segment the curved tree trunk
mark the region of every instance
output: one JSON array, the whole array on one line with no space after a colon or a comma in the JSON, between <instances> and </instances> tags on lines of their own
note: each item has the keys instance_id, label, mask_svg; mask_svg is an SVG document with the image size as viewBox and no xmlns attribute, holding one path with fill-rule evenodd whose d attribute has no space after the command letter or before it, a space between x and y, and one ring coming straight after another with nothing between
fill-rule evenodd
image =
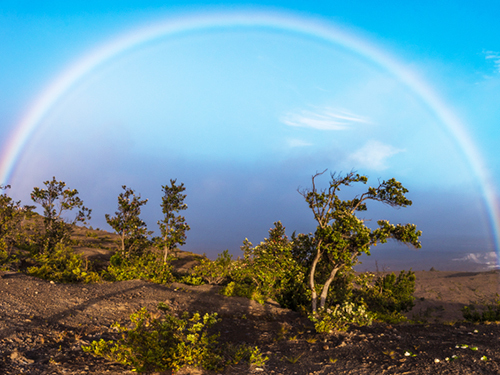
<instances>
[{"instance_id":1,"label":"curved tree trunk","mask_svg":"<svg viewBox=\"0 0 500 375\"><path fill-rule=\"evenodd\" d=\"M321 241L320 241L317 246L317 253L312 264L309 281L312 294L312 313L316 315L317 309L317 295L315 287L315 279L314 281L315 271L318 263L321 256L321 252L320 249L321 245Z\"/></svg>"},{"instance_id":2,"label":"curved tree trunk","mask_svg":"<svg viewBox=\"0 0 500 375\"><path fill-rule=\"evenodd\" d=\"M320 307L322 310L325 306L326 300L328 293L329 288L336 275L336 274L341 267L335 267L331 272L329 277L323 287L320 298Z\"/></svg>"}]
</instances>

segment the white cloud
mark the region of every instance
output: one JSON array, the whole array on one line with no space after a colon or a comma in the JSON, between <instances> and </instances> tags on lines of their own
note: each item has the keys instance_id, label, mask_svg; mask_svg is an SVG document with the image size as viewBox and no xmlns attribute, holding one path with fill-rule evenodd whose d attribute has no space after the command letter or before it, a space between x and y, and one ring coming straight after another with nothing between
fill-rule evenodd
<instances>
[{"instance_id":1,"label":"white cloud","mask_svg":"<svg viewBox=\"0 0 500 375\"><path fill-rule=\"evenodd\" d=\"M495 70L500 73L500 52L490 51L484 51L485 57L488 60L492 59L495 66Z\"/></svg>"},{"instance_id":2,"label":"white cloud","mask_svg":"<svg viewBox=\"0 0 500 375\"><path fill-rule=\"evenodd\" d=\"M486 268L491 269L495 269L499 268L496 252L486 252L484 253L470 253L465 256L461 258L453 259L453 261L469 262L486 266Z\"/></svg>"},{"instance_id":3,"label":"white cloud","mask_svg":"<svg viewBox=\"0 0 500 375\"><path fill-rule=\"evenodd\" d=\"M365 168L375 170L382 170L387 169L386 160L390 157L404 151L404 150L396 148L390 145L384 144L378 141L370 140L362 147L349 156L349 161L355 165L356 169L361 168Z\"/></svg>"},{"instance_id":4,"label":"white cloud","mask_svg":"<svg viewBox=\"0 0 500 375\"><path fill-rule=\"evenodd\" d=\"M288 146L293 148L298 147L303 147L312 146L313 144L309 142L305 141L301 139L288 139Z\"/></svg>"},{"instance_id":5,"label":"white cloud","mask_svg":"<svg viewBox=\"0 0 500 375\"><path fill-rule=\"evenodd\" d=\"M320 130L344 130L350 127L354 123L370 123L366 118L348 112L343 110L338 110L327 107L321 108L314 111L307 110L303 110L297 113L288 113L281 118L282 122L287 125L297 127L305 127Z\"/></svg>"}]
</instances>

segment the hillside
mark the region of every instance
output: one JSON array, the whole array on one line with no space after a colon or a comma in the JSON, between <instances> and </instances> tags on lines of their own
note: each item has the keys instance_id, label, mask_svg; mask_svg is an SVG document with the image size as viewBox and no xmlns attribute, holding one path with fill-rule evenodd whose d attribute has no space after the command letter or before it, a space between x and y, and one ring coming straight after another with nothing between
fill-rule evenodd
<instances>
[{"instance_id":1,"label":"hillside","mask_svg":"<svg viewBox=\"0 0 500 375\"><path fill-rule=\"evenodd\" d=\"M116 321L126 324L130 315L142 307L154 312L159 302L164 302L177 314L187 311L217 312L223 320L213 328L221 334L220 342L246 343L259 347L269 359L264 367L250 367L243 365L226 368L223 374L413 374L500 373L500 326L495 324L478 325L461 322L461 308L471 301L492 301L498 291L500 273L459 273L423 271L417 273L416 306L408 315L422 323L393 325L377 323L367 327L351 327L348 331L325 335L316 334L309 320L295 312L281 308L271 301L264 305L239 297L224 297L218 293L219 287L210 285L192 286L181 284L160 285L138 280L109 283L85 284L62 284L46 281L15 272L7 272L0 280L0 372L6 374L130 374L129 369L83 352L80 347L101 338L109 339L118 336L109 326ZM82 244L76 250L104 266L114 250L114 235L103 231L91 230L88 236L84 228L80 228L73 234ZM174 266L179 270L186 270L195 262L196 254L181 252ZM196 374L211 373L187 368L180 373ZM445 361L454 355L459 359ZM455 346L468 345L464 350Z\"/></svg>"}]
</instances>

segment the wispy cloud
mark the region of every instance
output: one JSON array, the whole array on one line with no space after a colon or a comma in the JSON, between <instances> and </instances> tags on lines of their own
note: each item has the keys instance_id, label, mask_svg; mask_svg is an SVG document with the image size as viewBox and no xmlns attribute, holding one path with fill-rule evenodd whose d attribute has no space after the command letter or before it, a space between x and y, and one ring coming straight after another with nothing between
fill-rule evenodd
<instances>
[{"instance_id":1,"label":"wispy cloud","mask_svg":"<svg viewBox=\"0 0 500 375\"><path fill-rule=\"evenodd\" d=\"M386 160L390 157L404 151L378 141L370 140L362 147L349 156L349 161L354 164L357 168L365 168L373 170L382 170L387 169Z\"/></svg>"},{"instance_id":2,"label":"wispy cloud","mask_svg":"<svg viewBox=\"0 0 500 375\"><path fill-rule=\"evenodd\" d=\"M494 64L495 68L496 71L500 73L500 52L492 51L484 51L485 57L488 60L492 60Z\"/></svg>"},{"instance_id":3,"label":"wispy cloud","mask_svg":"<svg viewBox=\"0 0 500 375\"><path fill-rule=\"evenodd\" d=\"M314 144L300 139L288 139L287 142L289 147L295 148L296 147L304 147L311 146Z\"/></svg>"},{"instance_id":4,"label":"wispy cloud","mask_svg":"<svg viewBox=\"0 0 500 375\"><path fill-rule=\"evenodd\" d=\"M358 115L342 110L338 110L327 107L326 107L315 110L304 110L297 112L288 113L281 118L281 121L285 124L290 126L311 128L319 130L344 130L350 127L355 123L371 123L368 119Z\"/></svg>"}]
</instances>

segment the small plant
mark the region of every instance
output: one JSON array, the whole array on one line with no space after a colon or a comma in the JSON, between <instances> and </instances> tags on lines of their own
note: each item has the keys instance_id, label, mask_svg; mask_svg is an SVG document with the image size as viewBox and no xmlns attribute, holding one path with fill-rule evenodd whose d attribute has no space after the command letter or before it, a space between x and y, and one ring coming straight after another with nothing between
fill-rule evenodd
<instances>
[{"instance_id":1,"label":"small plant","mask_svg":"<svg viewBox=\"0 0 500 375\"><path fill-rule=\"evenodd\" d=\"M192 275L184 275L186 276L182 276L179 280L179 282L189 285L197 286L206 284L205 283L204 281L201 277L197 277Z\"/></svg>"},{"instance_id":2,"label":"small plant","mask_svg":"<svg viewBox=\"0 0 500 375\"><path fill-rule=\"evenodd\" d=\"M386 350L388 351L383 351L383 354L388 356L392 359L394 359L396 354L395 351L391 350Z\"/></svg>"},{"instance_id":3,"label":"small plant","mask_svg":"<svg viewBox=\"0 0 500 375\"><path fill-rule=\"evenodd\" d=\"M354 324L361 326L371 324L373 319L373 314L367 311L364 305L356 305L351 302L344 302L343 304L337 305L331 309L330 308L324 309L319 309L317 313L309 316L310 320L314 323L316 332L321 333L331 333L336 330L340 331L344 331L348 329L349 325Z\"/></svg>"},{"instance_id":4,"label":"small plant","mask_svg":"<svg viewBox=\"0 0 500 375\"><path fill-rule=\"evenodd\" d=\"M289 332L289 327L286 325L288 324L282 324L279 329L278 334L275 340L276 341L280 341L284 339L285 339L286 334Z\"/></svg>"},{"instance_id":5,"label":"small plant","mask_svg":"<svg viewBox=\"0 0 500 375\"><path fill-rule=\"evenodd\" d=\"M243 344L235 346L228 344L225 348L225 353L229 358L227 364L236 365L243 361L248 363L252 367L261 367L265 365L269 358L261 353L259 348L250 346Z\"/></svg>"},{"instance_id":6,"label":"small plant","mask_svg":"<svg viewBox=\"0 0 500 375\"><path fill-rule=\"evenodd\" d=\"M291 357L284 356L285 359L292 364L294 364L298 362L300 358L305 354L303 353L302 353L295 356L289 356Z\"/></svg>"}]
</instances>

